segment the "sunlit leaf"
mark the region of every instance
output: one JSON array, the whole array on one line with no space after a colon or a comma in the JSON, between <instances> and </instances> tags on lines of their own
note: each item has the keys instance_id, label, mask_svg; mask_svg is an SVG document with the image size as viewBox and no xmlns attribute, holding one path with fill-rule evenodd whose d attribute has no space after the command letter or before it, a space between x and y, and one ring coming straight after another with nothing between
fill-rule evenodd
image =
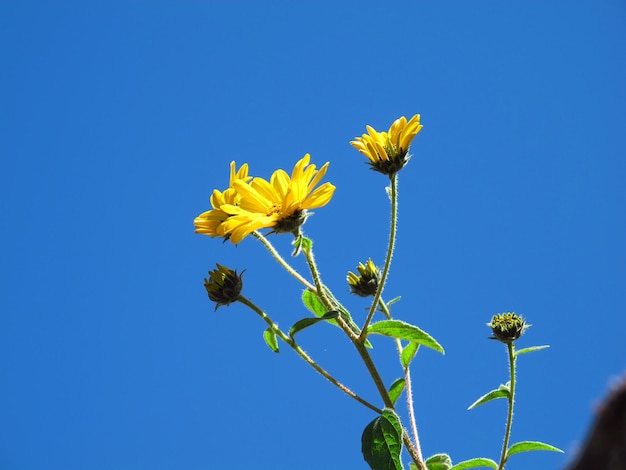
<instances>
[{"instance_id":1,"label":"sunlit leaf","mask_svg":"<svg viewBox=\"0 0 626 470\"><path fill-rule=\"evenodd\" d=\"M397 378L392 384L389 389L388 393L391 400L394 405L402 393L405 387L405 378Z\"/></svg>"},{"instance_id":2,"label":"sunlit leaf","mask_svg":"<svg viewBox=\"0 0 626 470\"><path fill-rule=\"evenodd\" d=\"M495 399L504 398L508 398L510 395L510 390L508 384L506 385L502 385L497 389L493 390L482 396L467 408L469 410Z\"/></svg>"},{"instance_id":3,"label":"sunlit leaf","mask_svg":"<svg viewBox=\"0 0 626 470\"><path fill-rule=\"evenodd\" d=\"M498 464L494 461L490 459L486 458L476 458L461 462L453 466L450 470L463 470L473 468L491 468L497 470Z\"/></svg>"},{"instance_id":4,"label":"sunlit leaf","mask_svg":"<svg viewBox=\"0 0 626 470\"><path fill-rule=\"evenodd\" d=\"M302 302L312 313L319 317L321 317L326 314L327 310L319 297L316 293L309 290L305 290L302 295ZM349 312L338 302L329 289L323 285L324 293L339 310L339 315L346 323L352 332L359 336L361 330L354 322ZM335 317L326 320L330 323L340 328L339 325L335 319ZM370 342L366 340L365 345L370 348L372 347Z\"/></svg>"},{"instance_id":5,"label":"sunlit leaf","mask_svg":"<svg viewBox=\"0 0 626 470\"><path fill-rule=\"evenodd\" d=\"M264 339L266 343L271 350L276 353L279 353L279 348L277 339L276 334L272 328L269 328L264 331L263 336Z\"/></svg>"},{"instance_id":6,"label":"sunlit leaf","mask_svg":"<svg viewBox=\"0 0 626 470\"><path fill-rule=\"evenodd\" d=\"M409 365L412 360L415 356L419 348L419 343L413 342L409 342L406 347L403 348L402 352L400 357L402 366L406 369Z\"/></svg>"},{"instance_id":7,"label":"sunlit leaf","mask_svg":"<svg viewBox=\"0 0 626 470\"><path fill-rule=\"evenodd\" d=\"M528 353L545 349L551 347L548 345L542 345L540 346L535 346L522 349L519 350L515 352L516 357L517 356Z\"/></svg>"},{"instance_id":8,"label":"sunlit leaf","mask_svg":"<svg viewBox=\"0 0 626 470\"><path fill-rule=\"evenodd\" d=\"M427 333L415 326L398 320L384 320L370 325L367 330L368 334L379 334L390 337L411 341L433 349L443 354L444 350L438 342Z\"/></svg>"},{"instance_id":9,"label":"sunlit leaf","mask_svg":"<svg viewBox=\"0 0 626 470\"><path fill-rule=\"evenodd\" d=\"M362 434L362 452L365 460L373 470L402 470L402 464L400 459L400 455L402 450L402 429L397 415L392 409L386 408L383 413L367 425Z\"/></svg>"},{"instance_id":10,"label":"sunlit leaf","mask_svg":"<svg viewBox=\"0 0 626 470\"><path fill-rule=\"evenodd\" d=\"M561 449L541 442L535 441L523 441L515 444L511 445L507 451L506 457L507 459L512 455L524 452L535 451L551 451L563 453Z\"/></svg>"},{"instance_id":11,"label":"sunlit leaf","mask_svg":"<svg viewBox=\"0 0 626 470\"><path fill-rule=\"evenodd\" d=\"M327 310L317 295L317 294L309 290L304 290L302 297L302 301L307 308L314 314L319 317L325 314Z\"/></svg>"},{"instance_id":12,"label":"sunlit leaf","mask_svg":"<svg viewBox=\"0 0 626 470\"><path fill-rule=\"evenodd\" d=\"M289 336L293 339L294 335L300 331L322 321L329 320L333 319L338 317L339 313L338 311L330 311L317 318L313 317L309 317L302 319L298 321L290 328L289 332Z\"/></svg>"},{"instance_id":13,"label":"sunlit leaf","mask_svg":"<svg viewBox=\"0 0 626 470\"><path fill-rule=\"evenodd\" d=\"M452 466L452 462L448 454L436 454L426 459L425 463L428 470L449 470Z\"/></svg>"},{"instance_id":14,"label":"sunlit leaf","mask_svg":"<svg viewBox=\"0 0 626 470\"><path fill-rule=\"evenodd\" d=\"M291 243L294 247L294 251L292 252L292 256L297 256L302 249L306 252L310 252L313 244L312 240L304 236L300 235Z\"/></svg>"}]
</instances>

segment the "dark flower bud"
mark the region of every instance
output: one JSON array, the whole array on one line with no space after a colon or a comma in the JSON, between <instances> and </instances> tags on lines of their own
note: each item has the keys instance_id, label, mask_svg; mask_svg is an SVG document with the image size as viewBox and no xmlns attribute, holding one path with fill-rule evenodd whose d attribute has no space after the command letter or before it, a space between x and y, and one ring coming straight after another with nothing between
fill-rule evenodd
<instances>
[{"instance_id":1,"label":"dark flower bud","mask_svg":"<svg viewBox=\"0 0 626 470\"><path fill-rule=\"evenodd\" d=\"M492 329L493 335L490 339L495 339L504 343L511 343L519 338L530 325L526 323L524 319L513 312L506 312L508 313L497 314L492 318L491 322L486 325Z\"/></svg>"},{"instance_id":2,"label":"dark flower bud","mask_svg":"<svg viewBox=\"0 0 626 470\"><path fill-rule=\"evenodd\" d=\"M209 278L204 278L204 285L210 299L216 303L215 310L223 305L228 305L236 301L239 296L243 286L242 279L242 273L238 275L236 271L216 263L217 269L209 272Z\"/></svg>"},{"instance_id":3,"label":"dark flower bud","mask_svg":"<svg viewBox=\"0 0 626 470\"><path fill-rule=\"evenodd\" d=\"M374 296L378 288L381 275L379 269L374 264L372 260L369 258L365 265L360 262L357 268L360 275L358 275L350 271L346 277L352 293L363 297Z\"/></svg>"}]
</instances>

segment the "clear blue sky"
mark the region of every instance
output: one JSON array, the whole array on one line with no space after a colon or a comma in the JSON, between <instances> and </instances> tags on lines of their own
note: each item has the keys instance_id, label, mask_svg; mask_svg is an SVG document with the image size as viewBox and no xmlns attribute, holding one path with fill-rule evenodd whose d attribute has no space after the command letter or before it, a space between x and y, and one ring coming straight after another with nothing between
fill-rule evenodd
<instances>
[{"instance_id":1,"label":"clear blue sky","mask_svg":"<svg viewBox=\"0 0 626 470\"><path fill-rule=\"evenodd\" d=\"M595 406L613 378L626 372L626 291L625 208L626 5L618 0L587 2L311 2L307 3L115 2L3 2L0 6L0 251L0 468L11 470L273 469L367 468L360 455L360 433L374 415L327 384L286 347L276 356L262 342L263 322L241 305L213 311L201 281L216 262L245 271L245 293L286 327L307 314L299 302L300 286L277 266L253 238L236 246L193 233L193 218L208 207L211 190L227 186L229 161L249 162L252 174L268 178L275 168L289 169L307 152L315 163L331 162L326 179L337 186L335 198L306 222L324 278L358 317L366 301L348 296L344 275L369 257L382 264L389 216L384 177L368 170L363 158L348 143L369 124L383 130L398 116L421 113L424 128L413 144L414 157L400 175L400 235L386 297L402 296L395 315L428 330L446 349L445 357L425 349L414 362L416 410L425 454L448 452L456 462L480 455L497 459L504 425L505 402L495 402L469 412L465 408L479 396L507 380L504 347L490 340L486 323L496 312L517 311L534 324L519 345L551 344L551 349L520 358L517 409L512 440L543 440L564 449L566 454L524 454L512 459L508 469L562 469L583 438ZM323 325L301 333L300 342L318 361L373 402L378 396L347 341L334 327ZM399 375L389 342L380 337L374 350L389 383ZM289 236L273 238L288 255Z\"/></svg>"}]
</instances>

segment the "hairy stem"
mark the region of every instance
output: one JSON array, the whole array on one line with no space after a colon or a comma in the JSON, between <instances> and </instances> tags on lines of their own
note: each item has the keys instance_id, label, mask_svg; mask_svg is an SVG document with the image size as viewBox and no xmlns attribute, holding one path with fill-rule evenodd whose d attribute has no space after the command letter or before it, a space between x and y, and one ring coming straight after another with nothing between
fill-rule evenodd
<instances>
[{"instance_id":1,"label":"hairy stem","mask_svg":"<svg viewBox=\"0 0 626 470\"><path fill-rule=\"evenodd\" d=\"M336 379L318 364L291 338L280 329L277 324L272 321L270 317L252 302L248 299L240 295L237 300L251 309L256 313L267 323L274 333L286 343L312 367L326 379L346 394L373 411L380 414L382 410L364 399L351 390Z\"/></svg>"},{"instance_id":2,"label":"hairy stem","mask_svg":"<svg viewBox=\"0 0 626 470\"><path fill-rule=\"evenodd\" d=\"M360 340L364 340L367 328L371 322L382 294L388 275L395 246L397 227L398 205L397 174L395 174L390 177L391 195L390 193L391 203L391 217L389 239L386 257L382 275L367 317L362 329L360 336Z\"/></svg>"},{"instance_id":3,"label":"hairy stem","mask_svg":"<svg viewBox=\"0 0 626 470\"><path fill-rule=\"evenodd\" d=\"M412 393L412 384L410 370L408 364L405 368L403 365L405 382L405 389L408 415L414 442L416 454L421 462L422 460L422 456L419 436L416 423ZM387 304L386 304L381 297L379 304L382 311L388 319L392 319L391 313ZM401 356L403 348L400 339L396 338L395 339L396 346L399 356Z\"/></svg>"},{"instance_id":4,"label":"hairy stem","mask_svg":"<svg viewBox=\"0 0 626 470\"><path fill-rule=\"evenodd\" d=\"M280 254L276 250L273 246L267 239L267 238L257 231L253 231L252 235L256 238L263 244L273 257L281 266L301 283L310 290L315 291L315 287L284 260Z\"/></svg>"},{"instance_id":5,"label":"hairy stem","mask_svg":"<svg viewBox=\"0 0 626 470\"><path fill-rule=\"evenodd\" d=\"M336 320L338 324L346 334L350 338L367 369L384 403L385 407L395 409L394 405L390 398L386 387L373 361L365 344L366 336L363 335L364 329L359 336L354 332L342 317L338 316ZM312 249L308 248L303 250L313 278L316 286L316 292L320 299L328 310L333 310L339 306L333 303L334 296L328 294L323 283L312 252ZM403 429L403 441L408 452L413 460L420 470L426 470L419 448L416 448L404 426ZM394 225L393 237L395 240L395 227ZM393 188L396 184L392 184L392 193L395 192ZM392 256L388 256L389 260ZM380 292L378 297L380 300Z\"/></svg>"},{"instance_id":6,"label":"hairy stem","mask_svg":"<svg viewBox=\"0 0 626 470\"><path fill-rule=\"evenodd\" d=\"M510 438L513 416L514 403L516 380L516 363L515 348L513 342L507 343L509 362L510 380L508 400L508 412L503 445L498 470L503 470L507 460L507 455L506 455Z\"/></svg>"}]
</instances>

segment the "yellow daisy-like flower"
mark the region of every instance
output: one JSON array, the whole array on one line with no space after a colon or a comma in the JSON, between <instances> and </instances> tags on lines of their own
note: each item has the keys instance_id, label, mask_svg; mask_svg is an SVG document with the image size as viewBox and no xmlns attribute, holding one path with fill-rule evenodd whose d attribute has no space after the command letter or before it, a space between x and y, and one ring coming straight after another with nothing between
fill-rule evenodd
<instances>
[{"instance_id":1,"label":"yellow daisy-like flower","mask_svg":"<svg viewBox=\"0 0 626 470\"><path fill-rule=\"evenodd\" d=\"M295 166L290 177L284 170L280 169L274 172L269 182L261 178L254 178L249 184L240 179L233 182L233 187L241 198L238 204L222 204L220 209L231 216L224 220L221 226L224 234L229 235L232 243L236 244L252 232L264 228L272 228L274 233L283 233L287 232L298 233L299 228L310 214L307 210L325 206L333 196L335 186L327 182L314 189L326 173L329 163L324 164L318 171L310 161L310 155L306 154Z\"/></svg>"},{"instance_id":2,"label":"yellow daisy-like flower","mask_svg":"<svg viewBox=\"0 0 626 470\"><path fill-rule=\"evenodd\" d=\"M195 233L204 234L213 237L220 236L228 239L228 235L224 231L222 225L225 220L230 217L230 214L220 209L222 206L227 204L237 206L241 200L241 196L237 193L233 186L236 181L247 182L253 178L248 175L248 164L242 165L240 169L236 171L236 165L234 161L230 165L230 179L229 188L222 192L215 189L211 197L211 204L213 209L203 213L194 219Z\"/></svg>"},{"instance_id":3,"label":"yellow daisy-like flower","mask_svg":"<svg viewBox=\"0 0 626 470\"><path fill-rule=\"evenodd\" d=\"M420 123L420 115L416 114L409 121L403 116L395 121L390 127L388 132L378 132L370 126L365 126L369 134L363 134L362 137L356 137L354 141L350 142L359 152L366 156L370 161L368 162L374 170L391 176L395 174L405 166L409 159L408 151L412 141L423 127Z\"/></svg>"}]
</instances>

